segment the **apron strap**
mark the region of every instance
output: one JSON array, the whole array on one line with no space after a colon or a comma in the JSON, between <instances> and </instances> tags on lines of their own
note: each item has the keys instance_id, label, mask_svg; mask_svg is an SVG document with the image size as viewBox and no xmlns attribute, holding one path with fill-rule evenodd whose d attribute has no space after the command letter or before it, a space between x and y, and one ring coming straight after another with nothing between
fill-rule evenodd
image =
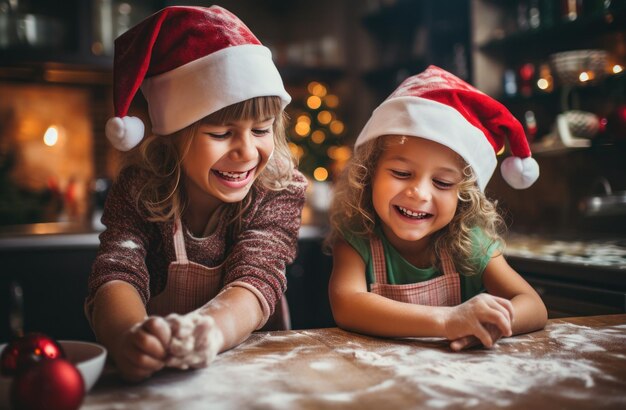
<instances>
[{"instance_id":1,"label":"apron strap","mask_svg":"<svg viewBox=\"0 0 626 410\"><path fill-rule=\"evenodd\" d=\"M370 246L373 263L374 274L375 278L375 283L383 284L387 284L387 272L384 251L382 240L378 237L372 237L370 240ZM441 264L444 275L456 275L457 273L455 266L448 252L444 250L441 255Z\"/></svg>"},{"instance_id":2,"label":"apron strap","mask_svg":"<svg viewBox=\"0 0 626 410\"><path fill-rule=\"evenodd\" d=\"M188 263L187 255L185 247L184 237L182 224L180 218L176 217L174 225L174 234L173 238L176 257L177 262L184 263Z\"/></svg>"},{"instance_id":3,"label":"apron strap","mask_svg":"<svg viewBox=\"0 0 626 410\"><path fill-rule=\"evenodd\" d=\"M383 284L387 284L387 274L385 256L382 241L379 237L373 235L370 239L370 246L373 264L374 273L375 277L375 283Z\"/></svg>"},{"instance_id":4,"label":"apron strap","mask_svg":"<svg viewBox=\"0 0 626 410\"><path fill-rule=\"evenodd\" d=\"M457 272L454 264L451 257L450 257L448 252L444 250L443 252L442 250L441 261L441 265L443 270L443 274L446 275L452 275L457 274Z\"/></svg>"}]
</instances>

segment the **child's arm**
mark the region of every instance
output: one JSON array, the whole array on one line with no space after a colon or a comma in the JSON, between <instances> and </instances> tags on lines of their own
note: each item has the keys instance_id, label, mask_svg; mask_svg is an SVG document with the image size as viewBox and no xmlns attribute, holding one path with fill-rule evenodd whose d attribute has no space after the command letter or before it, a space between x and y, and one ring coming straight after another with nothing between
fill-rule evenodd
<instances>
[{"instance_id":1,"label":"child's arm","mask_svg":"<svg viewBox=\"0 0 626 410\"><path fill-rule=\"evenodd\" d=\"M223 337L223 343L218 350L218 354L238 345L250 336L250 335L259 325L263 317L263 311L256 295L246 288L234 286L227 289L219 294L202 308L199 310L204 314L210 315L214 320Z\"/></svg>"},{"instance_id":2,"label":"child's arm","mask_svg":"<svg viewBox=\"0 0 626 410\"><path fill-rule=\"evenodd\" d=\"M122 378L129 381L139 381L148 377L163 367L170 336L169 326L161 319L153 318L145 322L146 312L140 296L133 286L123 281L112 281L99 289L94 298L91 319L92 326L97 339L106 347L115 363Z\"/></svg>"},{"instance_id":3,"label":"child's arm","mask_svg":"<svg viewBox=\"0 0 626 410\"><path fill-rule=\"evenodd\" d=\"M512 333L517 334L530 332L543 328L547 321L547 310L539 295L506 261L502 254L498 254L489 261L483 273L483 282L488 293L492 295L501 297L511 301L514 311L512 323ZM452 342L451 346L455 351L470 347L479 343L474 337L465 337ZM495 341L503 335L496 329L488 326L487 328Z\"/></svg>"},{"instance_id":4,"label":"child's arm","mask_svg":"<svg viewBox=\"0 0 626 410\"><path fill-rule=\"evenodd\" d=\"M196 330L184 330L180 336L179 328L188 316L170 315L165 318L157 317L146 318L146 311L139 295L133 286L121 281L114 281L100 288L94 300L92 319L94 331L98 339L109 351L118 368L121 377L129 381L139 381L148 377L166 365L183 368L207 366L216 354L236 346L248 337L259 325L263 318L263 312L257 297L250 291L241 287L232 287L222 292L207 304L189 315L209 315L211 320L203 324L216 329L205 328L206 335L198 335ZM212 338L208 336L210 331L217 332L218 337ZM179 341L178 352L174 348L174 342L178 337Z\"/></svg>"},{"instance_id":5,"label":"child's arm","mask_svg":"<svg viewBox=\"0 0 626 410\"><path fill-rule=\"evenodd\" d=\"M338 326L348 330L380 336L391 337L443 337L453 340L470 335L475 336L487 347L493 343L490 333L482 324L489 323L497 327L502 334L510 334L511 305L507 300L489 295L481 295L461 305L453 307L433 307L399 302L368 292L365 275L365 264L361 257L350 245L343 241L338 241L333 250L333 270L330 281L329 294L333 315Z\"/></svg>"},{"instance_id":6,"label":"child's arm","mask_svg":"<svg viewBox=\"0 0 626 410\"><path fill-rule=\"evenodd\" d=\"M514 308L514 316L512 324L513 334L525 333L537 330L543 328L547 321L547 311L543 302L537 293L507 262L501 253L491 259L484 271L483 276L483 282L488 293L497 296L510 300Z\"/></svg>"}]
</instances>

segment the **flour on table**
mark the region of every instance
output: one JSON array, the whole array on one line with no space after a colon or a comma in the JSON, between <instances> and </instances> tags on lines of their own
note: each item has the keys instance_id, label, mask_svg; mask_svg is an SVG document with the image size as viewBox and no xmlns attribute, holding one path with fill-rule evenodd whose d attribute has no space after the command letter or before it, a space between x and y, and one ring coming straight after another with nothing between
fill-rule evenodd
<instances>
[{"instance_id":1,"label":"flour on table","mask_svg":"<svg viewBox=\"0 0 626 410\"><path fill-rule=\"evenodd\" d=\"M332 340L332 332L328 333L330 339L320 339L320 335L305 331L284 335L280 333L255 334L244 343L246 351L254 353L258 349L262 354L240 355L239 349L232 349L216 357L208 368L182 372L170 369L156 374L148 385L119 390L119 395L130 404L117 410L148 410L163 409L162 396L188 410L212 408L219 409L285 409L310 408L312 394L318 408L358 408L358 404L370 404L402 389L420 402L420 407L435 409L499 407L514 407L519 394L540 394L542 400L556 397L593 403L603 391L598 389L600 380L608 380L615 386L623 386L623 381L613 379L590 361L588 357L607 354L598 348L624 337L614 331L625 327L612 326L598 329L566 324L552 324L543 332L500 341L493 349L468 352L451 352L444 344L410 340L391 345L364 343L365 336L355 335L351 341L339 345ZM383 377L342 384L341 378L329 377L330 373L342 374L344 367L357 365L366 375L372 366L381 369ZM87 397L85 410L107 410L112 408L109 396L99 397L97 388ZM531 343L545 337L556 348L530 353L515 347ZM626 408L626 397L613 394L602 402L614 408ZM311 338L322 340L331 350L328 357L319 356L319 344L310 342ZM626 367L626 356L614 353L611 365ZM305 380L294 379L293 366L310 366L304 369Z\"/></svg>"},{"instance_id":2,"label":"flour on table","mask_svg":"<svg viewBox=\"0 0 626 410\"><path fill-rule=\"evenodd\" d=\"M444 408L452 406L479 407L486 399L502 408L514 404L514 396L561 383L568 379L570 384L586 388L582 391L562 389L553 393L575 399L592 397L596 380L602 379L616 381L589 361L579 357L580 352L593 353L606 351L601 344L615 341L615 337L626 339L624 335L616 333L617 326L599 329L569 324L554 324L545 328L552 343L560 346L553 353L533 354L516 349L517 344L533 344L533 336L500 340L494 349L470 352L452 352L440 349L415 349L411 344L401 344L391 347L384 347L375 351L348 346L338 349L339 353L352 356L365 365L389 368L395 378L402 379L403 383L413 385L427 397L426 406L433 408ZM624 354L614 354L614 359L623 361L622 365L626 366Z\"/></svg>"},{"instance_id":3,"label":"flour on table","mask_svg":"<svg viewBox=\"0 0 626 410\"><path fill-rule=\"evenodd\" d=\"M545 329L549 332L550 338L567 350L578 352L585 352L606 351L598 342L607 342L616 338L622 339L626 344L626 335L622 334L615 334L625 327L622 325L614 326L606 328L598 329L568 323L566 324L551 324Z\"/></svg>"},{"instance_id":4,"label":"flour on table","mask_svg":"<svg viewBox=\"0 0 626 410\"><path fill-rule=\"evenodd\" d=\"M312 369L320 371L328 371L333 370L334 366L331 362L325 361L316 361L309 364L309 365Z\"/></svg>"}]
</instances>

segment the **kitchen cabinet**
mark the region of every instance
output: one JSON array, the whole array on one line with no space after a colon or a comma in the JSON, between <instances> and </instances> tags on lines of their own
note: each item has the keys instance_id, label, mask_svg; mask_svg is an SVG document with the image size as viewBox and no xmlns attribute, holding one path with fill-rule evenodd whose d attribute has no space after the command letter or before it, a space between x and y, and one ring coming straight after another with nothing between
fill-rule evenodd
<instances>
[{"instance_id":1,"label":"kitchen cabinet","mask_svg":"<svg viewBox=\"0 0 626 410\"><path fill-rule=\"evenodd\" d=\"M507 240L505 255L509 264L527 280L539 293L547 307L550 318L626 313L626 240L617 238L606 239L575 237L567 237L513 234Z\"/></svg>"},{"instance_id":2,"label":"kitchen cabinet","mask_svg":"<svg viewBox=\"0 0 626 410\"><path fill-rule=\"evenodd\" d=\"M21 287L23 293L24 319L24 330L42 332L59 339L94 340L93 335L83 312L83 304L87 289L87 278L98 247L82 237L76 237L77 241L71 244L57 246L42 242L42 246L8 247L0 246L0 260L2 264L2 270L0 274L0 343L7 342L11 335L8 319L11 303L9 288L14 281Z\"/></svg>"},{"instance_id":3,"label":"kitchen cabinet","mask_svg":"<svg viewBox=\"0 0 626 410\"><path fill-rule=\"evenodd\" d=\"M518 271L540 295L546 305L550 318L626 313L626 270L622 269L617 270L608 268L591 267L582 265L552 263L513 257L506 258L512 267Z\"/></svg>"}]
</instances>

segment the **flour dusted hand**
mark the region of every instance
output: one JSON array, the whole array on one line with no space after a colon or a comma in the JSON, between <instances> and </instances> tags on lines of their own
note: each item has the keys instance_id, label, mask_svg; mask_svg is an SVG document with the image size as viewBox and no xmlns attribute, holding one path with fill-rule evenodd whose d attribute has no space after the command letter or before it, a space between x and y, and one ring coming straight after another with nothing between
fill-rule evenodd
<instances>
[{"instance_id":1,"label":"flour dusted hand","mask_svg":"<svg viewBox=\"0 0 626 410\"><path fill-rule=\"evenodd\" d=\"M477 337L473 336L467 336L454 340L450 344L450 348L454 351L459 351L481 345L481 341ZM483 327L487 330L491 337L492 343L496 344L495 343L503 336L499 328L491 324L483 324Z\"/></svg>"},{"instance_id":2,"label":"flour dusted hand","mask_svg":"<svg viewBox=\"0 0 626 410\"><path fill-rule=\"evenodd\" d=\"M484 293L476 296L462 304L452 308L448 311L445 320L446 337L453 341L450 348L457 350L469 347L473 337L477 338L485 347L491 347L501 336L510 336L512 332L513 306L509 300Z\"/></svg>"},{"instance_id":3,"label":"flour dusted hand","mask_svg":"<svg viewBox=\"0 0 626 410\"><path fill-rule=\"evenodd\" d=\"M170 341L170 327L163 318L154 316L146 318L114 338L116 342L109 345L110 354L117 366L120 376L125 380L132 382L137 382L151 376L165 365L164 360L167 355L167 347Z\"/></svg>"},{"instance_id":4,"label":"flour dusted hand","mask_svg":"<svg viewBox=\"0 0 626 410\"><path fill-rule=\"evenodd\" d=\"M210 315L200 313L199 311L194 311L184 315L172 314L165 317L165 319L169 325L171 330L171 339L168 347L165 365L169 367L173 367L181 369L206 367L213 361L220 349L223 343L223 335Z\"/></svg>"}]
</instances>

